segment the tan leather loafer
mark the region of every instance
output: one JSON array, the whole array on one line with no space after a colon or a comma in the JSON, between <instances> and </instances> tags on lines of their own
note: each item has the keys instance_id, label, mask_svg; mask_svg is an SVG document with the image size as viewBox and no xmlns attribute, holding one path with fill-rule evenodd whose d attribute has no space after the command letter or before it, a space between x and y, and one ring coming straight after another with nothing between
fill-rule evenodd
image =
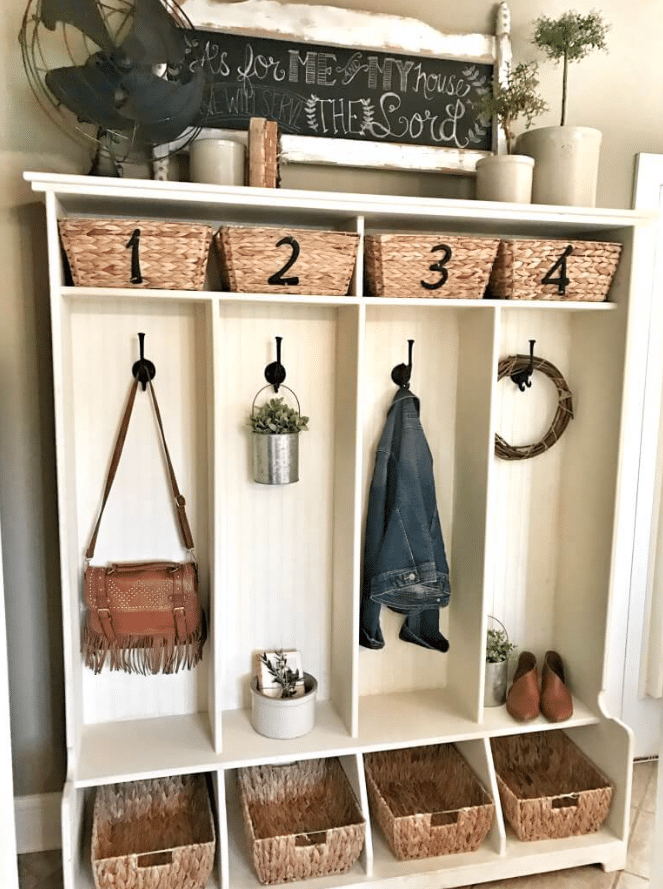
<instances>
[{"instance_id":1,"label":"tan leather loafer","mask_svg":"<svg viewBox=\"0 0 663 889\"><path fill-rule=\"evenodd\" d=\"M542 673L542 686L540 704L543 715L551 722L559 722L569 719L573 713L573 702L571 694L565 684L565 675L561 656L555 651L548 651L545 655Z\"/></svg>"},{"instance_id":2,"label":"tan leather loafer","mask_svg":"<svg viewBox=\"0 0 663 889\"><path fill-rule=\"evenodd\" d=\"M520 655L515 675L507 696L507 711L514 719L524 722L530 721L538 716L540 712L540 697L538 672L536 668L536 659L533 653L524 650Z\"/></svg>"}]
</instances>

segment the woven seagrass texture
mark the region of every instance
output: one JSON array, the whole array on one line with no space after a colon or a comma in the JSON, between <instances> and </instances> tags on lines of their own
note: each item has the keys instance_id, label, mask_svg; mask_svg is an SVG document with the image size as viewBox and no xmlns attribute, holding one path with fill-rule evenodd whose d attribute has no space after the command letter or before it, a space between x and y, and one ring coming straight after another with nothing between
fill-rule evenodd
<instances>
[{"instance_id":1,"label":"woven seagrass texture","mask_svg":"<svg viewBox=\"0 0 663 889\"><path fill-rule=\"evenodd\" d=\"M214 863L215 835L209 796L204 776L196 775L171 777L103 786L97 789L94 808L92 836L92 868L96 889L201 889L206 885Z\"/></svg>"},{"instance_id":2,"label":"woven seagrass texture","mask_svg":"<svg viewBox=\"0 0 663 889\"><path fill-rule=\"evenodd\" d=\"M502 806L506 819L519 839L524 841L567 837L592 833L598 830L607 816L612 798L612 785L598 769L562 731L554 730L495 738L491 742Z\"/></svg>"},{"instance_id":3,"label":"woven seagrass texture","mask_svg":"<svg viewBox=\"0 0 663 889\"><path fill-rule=\"evenodd\" d=\"M490 279L489 289L492 297L506 299L605 301L621 255L622 245L617 243L582 241L507 239L500 242ZM543 283L543 279L552 269L569 245L573 248L566 260L566 276L568 280L564 294L560 294L558 283ZM555 280L562 274L559 267L551 276Z\"/></svg>"},{"instance_id":4,"label":"woven seagrass texture","mask_svg":"<svg viewBox=\"0 0 663 889\"><path fill-rule=\"evenodd\" d=\"M498 239L456 236L441 234L386 234L365 236L365 264L369 293L376 296L412 298L483 299L499 243ZM442 285L430 290L422 281L432 285L443 280ZM445 244L450 252L436 249ZM439 270L431 270L431 266L441 264Z\"/></svg>"},{"instance_id":5,"label":"woven seagrass texture","mask_svg":"<svg viewBox=\"0 0 663 889\"><path fill-rule=\"evenodd\" d=\"M474 851L480 846L492 824L495 810L494 803L465 760L453 745L447 744L367 754L364 758L368 792L372 809L394 855L401 860L436 856L453 853Z\"/></svg>"},{"instance_id":6,"label":"woven seagrass texture","mask_svg":"<svg viewBox=\"0 0 663 889\"><path fill-rule=\"evenodd\" d=\"M235 292L346 296L348 292L356 260L359 237L357 233L347 232L262 227L222 226L215 235L215 242L220 260L222 284L225 289ZM282 271L281 280L297 279L297 283L270 283L268 279ZM283 238L295 239L299 252L289 243L277 246ZM288 269L284 268L287 262L296 256L295 261Z\"/></svg>"},{"instance_id":7,"label":"woven seagrass texture","mask_svg":"<svg viewBox=\"0 0 663 889\"><path fill-rule=\"evenodd\" d=\"M183 290L201 290L204 284L212 231L209 225L174 221L86 218L68 218L59 220L59 229L75 285L94 287L128 287ZM134 249L129 243L135 230L139 231L137 252L142 282L132 283L132 256Z\"/></svg>"},{"instance_id":8,"label":"woven seagrass texture","mask_svg":"<svg viewBox=\"0 0 663 889\"><path fill-rule=\"evenodd\" d=\"M495 455L506 460L518 460L531 458L542 454L557 442L574 416L572 394L564 377L555 365L543 358L533 357L533 368L546 375L556 387L558 395L558 402L555 414L547 431L541 440L529 445L511 445L496 432L495 439ZM530 359L529 355L518 354L501 359L498 365L498 380L530 367Z\"/></svg>"},{"instance_id":9,"label":"woven seagrass texture","mask_svg":"<svg viewBox=\"0 0 663 889\"><path fill-rule=\"evenodd\" d=\"M256 766L238 770L241 805L245 834L259 881L264 884L282 883L348 871L357 860L363 847L365 838L365 822L353 792L338 759L328 758L280 766Z\"/></svg>"}]
</instances>

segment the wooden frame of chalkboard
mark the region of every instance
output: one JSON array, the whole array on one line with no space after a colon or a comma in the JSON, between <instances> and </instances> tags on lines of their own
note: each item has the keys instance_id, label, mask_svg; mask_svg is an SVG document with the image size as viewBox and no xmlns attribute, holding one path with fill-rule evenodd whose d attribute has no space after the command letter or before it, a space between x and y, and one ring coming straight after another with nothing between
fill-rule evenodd
<instances>
[{"instance_id":1,"label":"wooden frame of chalkboard","mask_svg":"<svg viewBox=\"0 0 663 889\"><path fill-rule=\"evenodd\" d=\"M511 59L510 16L506 2L498 4L495 34L452 34L440 32L415 19L329 7L282 3L272 0L245 0L236 4L211 0L180 0L195 29L189 34L212 77L210 108L204 125L216 134L245 141L251 115L278 120L281 134L281 160L285 162L473 174L478 160L492 151L505 151L504 140L495 124L473 112L471 98L490 88L493 76L503 79Z\"/></svg>"}]
</instances>

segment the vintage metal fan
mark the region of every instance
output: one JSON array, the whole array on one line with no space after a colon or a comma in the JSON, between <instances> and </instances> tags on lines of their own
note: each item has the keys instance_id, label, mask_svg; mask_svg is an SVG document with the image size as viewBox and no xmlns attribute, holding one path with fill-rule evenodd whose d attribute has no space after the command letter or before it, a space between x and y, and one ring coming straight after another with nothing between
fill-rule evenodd
<instances>
[{"instance_id":1,"label":"vintage metal fan","mask_svg":"<svg viewBox=\"0 0 663 889\"><path fill-rule=\"evenodd\" d=\"M24 65L31 85L40 103L57 123L75 136L96 144L97 152L109 156L121 172L122 160L143 156L160 145L160 156L166 156L176 139L178 149L197 134L194 124L201 121L206 79L183 29L192 26L174 0L29 0L20 35Z\"/></svg>"}]
</instances>

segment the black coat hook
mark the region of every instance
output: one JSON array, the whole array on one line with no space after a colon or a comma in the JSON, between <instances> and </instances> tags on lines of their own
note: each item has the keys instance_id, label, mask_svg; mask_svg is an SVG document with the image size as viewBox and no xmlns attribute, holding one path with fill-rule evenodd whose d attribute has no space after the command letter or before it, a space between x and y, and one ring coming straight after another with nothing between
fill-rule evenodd
<instances>
[{"instance_id":1,"label":"black coat hook","mask_svg":"<svg viewBox=\"0 0 663 889\"><path fill-rule=\"evenodd\" d=\"M286 380L286 371L281 362L281 347L282 337L275 336L277 357L275 362L270 363L265 369L264 375L267 382L273 386L276 393L278 393L280 385Z\"/></svg>"},{"instance_id":2,"label":"black coat hook","mask_svg":"<svg viewBox=\"0 0 663 889\"><path fill-rule=\"evenodd\" d=\"M156 369L154 363L144 357L144 347L145 333L138 332L140 357L132 366L132 375L141 383L143 392L146 390L147 383L155 377L156 373Z\"/></svg>"},{"instance_id":3,"label":"black coat hook","mask_svg":"<svg viewBox=\"0 0 663 889\"><path fill-rule=\"evenodd\" d=\"M530 340L530 359L529 366L510 375L512 380L519 388L521 392L524 392L526 387L530 388L532 384L531 382L531 378L534 368L534 360L533 351L536 340Z\"/></svg>"},{"instance_id":4,"label":"black coat hook","mask_svg":"<svg viewBox=\"0 0 663 889\"><path fill-rule=\"evenodd\" d=\"M413 339L408 339L408 364L399 364L392 369L391 376L393 382L400 387L405 388L409 388L412 369L412 357L414 341Z\"/></svg>"}]
</instances>

